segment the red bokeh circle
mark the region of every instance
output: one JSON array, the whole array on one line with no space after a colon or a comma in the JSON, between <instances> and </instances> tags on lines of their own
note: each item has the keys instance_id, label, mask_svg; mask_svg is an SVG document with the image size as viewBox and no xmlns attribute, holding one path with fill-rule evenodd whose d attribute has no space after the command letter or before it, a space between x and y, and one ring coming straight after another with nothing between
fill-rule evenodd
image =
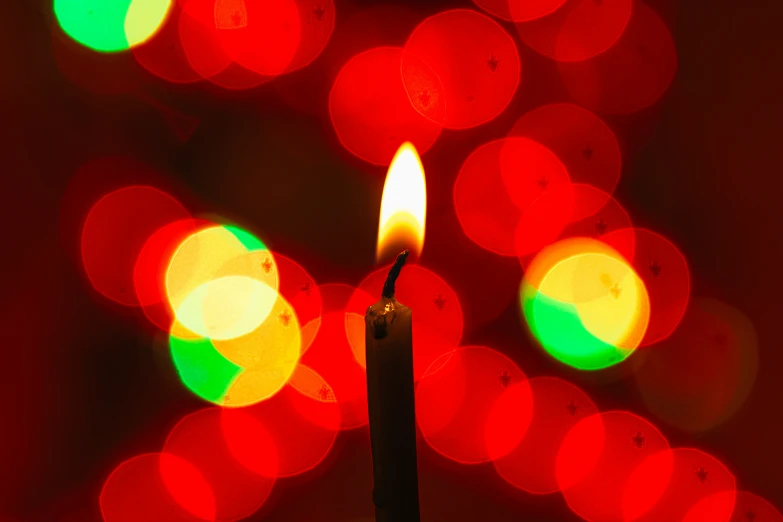
<instances>
[{"instance_id":1,"label":"red bokeh circle","mask_svg":"<svg viewBox=\"0 0 783 522\"><path fill-rule=\"evenodd\" d=\"M152 522L181 522L214 521L216 513L214 495L210 484L196 467L186 459L168 453L149 453L136 456L123 462L116 467L104 483L99 498L101 514L104 522L137 522L142 520Z\"/></svg>"},{"instance_id":2,"label":"red bokeh circle","mask_svg":"<svg viewBox=\"0 0 783 522\"><path fill-rule=\"evenodd\" d=\"M271 398L242 409L223 408L223 417L240 414L253 416L259 423L263 423L274 440L278 455L278 476L283 477L297 475L314 468L326 457L333 445L340 428L340 409L334 398L334 393L325 380L311 369L303 365L298 365L286 386ZM225 422L233 419L224 419Z\"/></svg>"},{"instance_id":3,"label":"red bokeh circle","mask_svg":"<svg viewBox=\"0 0 783 522\"><path fill-rule=\"evenodd\" d=\"M139 304L147 318L156 326L165 332L169 332L174 318L174 313L168 300L165 285L166 272L172 257L183 241L200 230L215 225L208 221L199 219L186 219L174 221L160 228L148 237L138 255L133 272L135 293Z\"/></svg>"},{"instance_id":4,"label":"red bokeh circle","mask_svg":"<svg viewBox=\"0 0 783 522\"><path fill-rule=\"evenodd\" d=\"M341 420L341 429L352 429L368 424L368 410L365 369L357 362L348 340L345 328L345 311L327 312L319 319L320 325L311 346L301 359L301 363L313 369L328 383L340 408ZM303 329L308 329L307 324Z\"/></svg>"},{"instance_id":5,"label":"red bokeh circle","mask_svg":"<svg viewBox=\"0 0 783 522\"><path fill-rule=\"evenodd\" d=\"M562 6L567 0L472 0L478 7L495 16L504 20L509 21L523 22L537 19L552 13Z\"/></svg>"},{"instance_id":6,"label":"red bokeh circle","mask_svg":"<svg viewBox=\"0 0 783 522\"><path fill-rule=\"evenodd\" d=\"M278 292L291 306L294 310L301 328L301 352L304 353L309 347L317 333L322 312L322 304L321 291L312 276L306 271L302 265L290 258L278 253L273 253L279 276L279 285Z\"/></svg>"},{"instance_id":7,"label":"red bokeh circle","mask_svg":"<svg viewBox=\"0 0 783 522\"><path fill-rule=\"evenodd\" d=\"M550 15L534 20L517 24L518 33L523 42L540 54L561 62L576 62L583 61L605 52L613 46L625 31L632 13L633 0L568 0L565 4Z\"/></svg>"},{"instance_id":8,"label":"red bokeh circle","mask_svg":"<svg viewBox=\"0 0 783 522\"><path fill-rule=\"evenodd\" d=\"M753 324L742 312L717 300L696 297L691 300L681 323L671 336L646 350L642 363L635 373L636 384L648 409L658 417L687 431L699 432L712 428L731 417L749 395L757 374L759 361L757 336Z\"/></svg>"},{"instance_id":9,"label":"red bokeh circle","mask_svg":"<svg viewBox=\"0 0 783 522\"><path fill-rule=\"evenodd\" d=\"M547 189L569 182L568 172L555 156L543 146L526 138L504 138L481 145L470 154L462 165L454 185L453 196L455 210L463 230L469 238L485 249L504 256L514 256L516 252L514 244L514 234L522 212Z\"/></svg>"},{"instance_id":10,"label":"red bokeh circle","mask_svg":"<svg viewBox=\"0 0 783 522\"><path fill-rule=\"evenodd\" d=\"M569 430L582 419L598 413L598 408L584 392L572 384L562 379L551 377L536 377L529 380L533 402L532 418L527 432L522 440L505 456L494 461L495 468L501 478L518 489L534 494L549 494L559 490L555 473L555 461L561 444Z\"/></svg>"},{"instance_id":11,"label":"red bokeh circle","mask_svg":"<svg viewBox=\"0 0 783 522\"><path fill-rule=\"evenodd\" d=\"M443 355L435 361L420 380L416 389L416 401L417 421L425 440L437 452L447 458L466 464L474 464L501 457L504 451L509 451L525 434L532 412L532 400L526 376L518 366L506 356L490 348L481 346L465 346ZM510 413L517 407L516 416Z\"/></svg>"},{"instance_id":12,"label":"red bokeh circle","mask_svg":"<svg viewBox=\"0 0 783 522\"><path fill-rule=\"evenodd\" d=\"M684 256L673 243L661 235L650 230L638 228L622 228L604 234L600 239L623 254L632 248L633 256L627 258L644 283L650 300L650 320L644 337L640 346L651 345L669 337L681 322L690 298L690 272Z\"/></svg>"},{"instance_id":13,"label":"red bokeh circle","mask_svg":"<svg viewBox=\"0 0 783 522\"><path fill-rule=\"evenodd\" d=\"M564 165L572 182L591 185L609 194L613 194L621 173L621 154L615 134L600 118L588 110L576 105L567 103L556 103L536 108L526 113L515 124L507 135L524 137L538 142L552 151Z\"/></svg>"},{"instance_id":14,"label":"red bokeh circle","mask_svg":"<svg viewBox=\"0 0 783 522\"><path fill-rule=\"evenodd\" d=\"M195 466L211 486L214 492L217 519L223 521L234 521L248 516L257 511L267 499L275 483L278 472L278 455L274 439L267 429L255 418L237 409L229 416L223 416L223 408L212 407L197 411L182 418L170 432L164 445L164 452L185 459Z\"/></svg>"},{"instance_id":15,"label":"red bokeh circle","mask_svg":"<svg viewBox=\"0 0 783 522\"><path fill-rule=\"evenodd\" d=\"M403 49L396 47L377 47L355 55L343 66L335 79L329 95L329 106L330 118L338 138L344 147L359 158L377 165L388 165L401 145L408 140L421 155L433 145L443 127L419 113L411 103L406 92L401 71ZM436 92L440 88L434 84L428 88ZM428 83L433 76L429 73L424 82Z\"/></svg>"},{"instance_id":16,"label":"red bokeh circle","mask_svg":"<svg viewBox=\"0 0 783 522\"><path fill-rule=\"evenodd\" d=\"M617 521L622 522L622 495L629 476L644 459L654 453L668 448L668 442L656 427L644 419L630 412L611 411L584 418L567 433L558 452L555 466L557 483L569 507L582 518L591 522Z\"/></svg>"},{"instance_id":17,"label":"red bokeh circle","mask_svg":"<svg viewBox=\"0 0 783 522\"><path fill-rule=\"evenodd\" d=\"M405 87L414 107L427 117L449 129L465 129L488 122L505 110L516 92L520 82L521 66L518 51L511 36L496 22L487 16L476 11L465 9L454 9L433 15L421 22L411 34L405 45L402 60L402 68ZM421 88L422 62L440 79L440 91L429 92L426 99L421 97L428 94Z\"/></svg>"},{"instance_id":18,"label":"red bokeh circle","mask_svg":"<svg viewBox=\"0 0 783 522\"><path fill-rule=\"evenodd\" d=\"M635 2L633 14L624 34L613 47L603 54L587 61L576 63L559 63L559 69L566 88L576 102L594 111L611 114L629 114L650 106L659 100L666 92L674 79L678 64L676 48L671 34L665 23L653 9L643 2ZM594 0L582 0L591 4Z\"/></svg>"},{"instance_id":19,"label":"red bokeh circle","mask_svg":"<svg viewBox=\"0 0 783 522\"><path fill-rule=\"evenodd\" d=\"M130 186L112 192L104 196L91 207L83 226L81 240L81 256L86 273L93 287L103 295L123 305L132 306L139 305L134 289L134 266L137 258L149 236L161 227L175 221L190 218L188 211L172 196L156 188L148 186Z\"/></svg>"},{"instance_id":20,"label":"red bokeh circle","mask_svg":"<svg viewBox=\"0 0 783 522\"><path fill-rule=\"evenodd\" d=\"M664 449L646 457L629 476L623 493L622 502L623 522L657 522L663 520L675 520L685 522L686 518L691 522L704 521L703 515L710 513L715 517L708 519L712 522L728 521L733 511L734 501L712 495L725 492L735 493L736 489L735 478L721 462L700 450L688 448Z\"/></svg>"}]
</instances>

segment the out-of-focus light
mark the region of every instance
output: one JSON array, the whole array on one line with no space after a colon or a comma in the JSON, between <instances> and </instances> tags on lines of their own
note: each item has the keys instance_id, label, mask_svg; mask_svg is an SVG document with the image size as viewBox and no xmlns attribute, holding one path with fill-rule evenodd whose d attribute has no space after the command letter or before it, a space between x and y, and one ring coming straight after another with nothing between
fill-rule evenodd
<instances>
[{"instance_id":1,"label":"out-of-focus light","mask_svg":"<svg viewBox=\"0 0 783 522\"><path fill-rule=\"evenodd\" d=\"M549 354L565 364L584 370L595 370L605 368L623 361L636 349L645 334L650 312L649 299L643 283L636 273L618 253L606 246L604 248L561 257L548 269L538 266L524 279L521 291L522 310L534 335ZM555 244L550 250L555 250L559 244ZM548 252L543 259L548 259Z\"/></svg>"},{"instance_id":2,"label":"out-of-focus light","mask_svg":"<svg viewBox=\"0 0 783 522\"><path fill-rule=\"evenodd\" d=\"M174 221L191 218L188 211L174 198L161 190L148 186L130 186L113 191L105 195L92 206L84 222L81 235L81 256L86 273L93 287L103 295L121 304L135 307L140 304L134 290L134 265L148 238L158 229Z\"/></svg>"},{"instance_id":3,"label":"out-of-focus light","mask_svg":"<svg viewBox=\"0 0 783 522\"><path fill-rule=\"evenodd\" d=\"M678 67L677 52L671 33L661 18L653 9L643 2L635 2L633 13L625 31L615 45L603 54L587 61L572 63L559 63L558 67L567 90L576 102L592 110L607 114L628 114L647 108L659 100L666 93L674 78ZM591 0L582 0L586 3L596 4Z\"/></svg>"},{"instance_id":4,"label":"out-of-focus light","mask_svg":"<svg viewBox=\"0 0 783 522\"><path fill-rule=\"evenodd\" d=\"M496 22L487 16L476 11L467 9L454 9L436 14L426 19L412 32L405 45L402 60L403 79L407 93L414 107L424 115L446 128L457 129L470 128L487 122L497 117L508 105L520 84L521 66L518 51L511 36ZM441 83L436 102L437 110L431 110L432 102L424 103L434 93L421 84L422 70L432 70Z\"/></svg>"},{"instance_id":5,"label":"out-of-focus light","mask_svg":"<svg viewBox=\"0 0 783 522\"><path fill-rule=\"evenodd\" d=\"M244 320L257 325L251 330L241 336L228 336L224 339L211 337L213 346L229 360L249 370L276 369L282 370L286 380L291 374L300 355L301 343L300 323L291 305L280 295L270 293L271 289L267 286L263 293L262 304L259 308L265 309L269 305L268 315L260 323L254 315L254 307L247 307L235 316L238 324Z\"/></svg>"},{"instance_id":6,"label":"out-of-focus light","mask_svg":"<svg viewBox=\"0 0 783 522\"><path fill-rule=\"evenodd\" d=\"M336 77L329 95L329 111L331 120L338 138L344 147L359 158L377 165L387 165L391 162L401 145L408 140L422 154L430 148L440 134L442 127L418 112L408 99L400 72L403 50L396 47L377 47L355 55L344 65ZM419 81L431 92L436 92L440 89L434 76L422 75Z\"/></svg>"},{"instance_id":7,"label":"out-of-focus light","mask_svg":"<svg viewBox=\"0 0 783 522\"><path fill-rule=\"evenodd\" d=\"M562 6L566 0L537 0L533 1L525 0L473 0L478 7L497 17L507 21L511 21L522 22L534 20L550 14Z\"/></svg>"},{"instance_id":8,"label":"out-of-focus light","mask_svg":"<svg viewBox=\"0 0 783 522\"><path fill-rule=\"evenodd\" d=\"M525 434L532 414L532 398L526 376L512 360L495 350L481 346L466 346L457 349L436 359L419 382L416 395L417 422L427 443L441 455L461 463L474 464L501 457L515 446ZM510 416L510 410L517 410Z\"/></svg>"},{"instance_id":9,"label":"out-of-focus light","mask_svg":"<svg viewBox=\"0 0 783 522\"><path fill-rule=\"evenodd\" d=\"M532 414L528 429L521 441L506 455L493 461L495 468L501 478L518 489L534 494L549 494L559 490L555 474L555 461L560 447L568 431L581 420L598 412L597 406L584 392L572 384L562 379L550 377L536 377L529 380L533 403Z\"/></svg>"},{"instance_id":10,"label":"out-of-focus light","mask_svg":"<svg viewBox=\"0 0 783 522\"><path fill-rule=\"evenodd\" d=\"M650 455L669 448L668 442L655 426L644 419L630 412L610 411L584 418L567 433L559 450L556 460L556 474L558 487L562 492L568 506L580 517L589 521L623 521L622 500L626 482L639 464Z\"/></svg>"},{"instance_id":11,"label":"out-of-focus light","mask_svg":"<svg viewBox=\"0 0 783 522\"><path fill-rule=\"evenodd\" d=\"M299 45L301 21L298 7L294 0L269 0L262 2L247 2L243 0L214 0L211 22L217 28L219 42L230 59L237 64L260 75L267 76L276 76L286 71L294 56Z\"/></svg>"},{"instance_id":12,"label":"out-of-focus light","mask_svg":"<svg viewBox=\"0 0 783 522\"><path fill-rule=\"evenodd\" d=\"M194 289L182 300L175 312L180 323L192 332L215 341L223 341L245 336L259 327L268 316L277 300L277 292L266 284L245 276L230 275L211 280Z\"/></svg>"},{"instance_id":13,"label":"out-of-focus light","mask_svg":"<svg viewBox=\"0 0 783 522\"><path fill-rule=\"evenodd\" d=\"M736 482L734 477L723 464L713 457L697 449L685 448L663 449L646 457L628 477L622 497L623 522L657 522L663 520L677 520L685 522L690 517L689 522L705 521L716 522L729 522L734 506L734 498L714 497L714 494L723 492L736 493ZM708 514L713 516L707 519L701 517Z\"/></svg>"},{"instance_id":14,"label":"out-of-focus light","mask_svg":"<svg viewBox=\"0 0 783 522\"><path fill-rule=\"evenodd\" d=\"M292 259L277 253L274 256L279 274L279 294L290 303L298 319L301 329L301 350L303 355L309 347L317 333L322 312L322 300L320 290L312 276L298 263Z\"/></svg>"},{"instance_id":15,"label":"out-of-focus light","mask_svg":"<svg viewBox=\"0 0 783 522\"><path fill-rule=\"evenodd\" d=\"M325 309L316 335L309 349L302 357L301 362L314 370L328 383L340 408L341 416L341 429L346 430L360 427L368 424L368 412L366 382L366 373L354 356L346 334L344 309L337 311L329 311Z\"/></svg>"},{"instance_id":16,"label":"out-of-focus light","mask_svg":"<svg viewBox=\"0 0 783 522\"><path fill-rule=\"evenodd\" d=\"M492 141L477 148L467 157L460 170L454 185L453 196L455 210L463 230L468 237L482 247L500 255L511 256L516 255L515 234L522 215L540 196L548 191L569 183L569 174L565 167L550 150L536 142L523 137L515 137Z\"/></svg>"},{"instance_id":17,"label":"out-of-focus light","mask_svg":"<svg viewBox=\"0 0 783 522\"><path fill-rule=\"evenodd\" d=\"M698 432L713 428L734 415L750 393L758 371L758 343L756 331L751 321L737 309L714 299L697 297L692 299L681 323L670 337L645 350L641 366L635 373L635 379L645 405L655 415L665 421L687 431Z\"/></svg>"},{"instance_id":18,"label":"out-of-focus light","mask_svg":"<svg viewBox=\"0 0 783 522\"><path fill-rule=\"evenodd\" d=\"M113 52L126 50L142 43L151 37L165 20L171 7L171 0L54 0L55 16L64 32L83 45L99 52Z\"/></svg>"},{"instance_id":19,"label":"out-of-focus light","mask_svg":"<svg viewBox=\"0 0 783 522\"><path fill-rule=\"evenodd\" d=\"M581 184L588 184L610 195L613 193L621 175L621 155L615 134L600 118L588 110L574 104L558 103L538 107L524 114L514 125L507 135L511 137L523 137L536 141L551 150L564 165L572 181Z\"/></svg>"},{"instance_id":20,"label":"out-of-focus light","mask_svg":"<svg viewBox=\"0 0 783 522\"><path fill-rule=\"evenodd\" d=\"M169 342L172 360L182 382L192 392L203 399L219 405L225 404L225 397L231 386L242 372L243 368L233 363L216 350L209 339L197 337L186 338L177 336L177 328L175 323Z\"/></svg>"},{"instance_id":21,"label":"out-of-focus light","mask_svg":"<svg viewBox=\"0 0 783 522\"><path fill-rule=\"evenodd\" d=\"M215 226L201 230L190 236L181 243L170 260L165 277L167 296L172 309L177 314L184 313L183 303L199 289L203 290L218 278L230 276L241 276L262 283L276 291L278 284L278 277L273 258L261 241L241 229L234 227ZM184 326L189 327L194 318L176 315ZM207 332L192 330L207 338ZM261 316L259 322L263 320L265 316Z\"/></svg>"},{"instance_id":22,"label":"out-of-focus light","mask_svg":"<svg viewBox=\"0 0 783 522\"><path fill-rule=\"evenodd\" d=\"M658 233L646 229L636 228L623 228L601 235L600 240L620 251L633 250L633 256L627 258L644 282L650 298L650 321L645 336L640 345L644 347L668 338L681 322L690 298L690 272L685 257L673 243Z\"/></svg>"},{"instance_id":23,"label":"out-of-focus light","mask_svg":"<svg viewBox=\"0 0 783 522\"><path fill-rule=\"evenodd\" d=\"M173 3L170 14L157 32L150 38L142 44L132 48L133 55L137 63L150 73L169 82L178 84L191 83L202 80L202 76L192 69L189 63L179 35L179 26L183 2L178 1Z\"/></svg>"},{"instance_id":24,"label":"out-of-focus light","mask_svg":"<svg viewBox=\"0 0 783 522\"><path fill-rule=\"evenodd\" d=\"M223 416L222 408L212 407L197 411L182 418L169 433L162 452L188 461L210 485L214 494L216 520L238 520L246 517L257 511L268 498L278 475L278 455L274 440L263 423L241 411L234 411L230 416Z\"/></svg>"},{"instance_id":25,"label":"out-of-focus light","mask_svg":"<svg viewBox=\"0 0 783 522\"><path fill-rule=\"evenodd\" d=\"M205 220L193 219L186 219L172 222L158 229L147 239L138 255L134 268L134 288L139 303L148 319L163 331L168 332L174 319L174 314L169 303L165 287L165 281L166 271L172 257L181 243L188 237L201 230L215 225Z\"/></svg>"},{"instance_id":26,"label":"out-of-focus light","mask_svg":"<svg viewBox=\"0 0 783 522\"><path fill-rule=\"evenodd\" d=\"M335 398L334 392L327 382L310 368L300 364L293 374L290 381L280 392L270 399L242 409L223 409L223 415L234 415L236 411L244 415L249 415L264 423L275 442L278 454L278 476L283 477L298 475L314 468L326 457L333 445L340 428L340 410Z\"/></svg>"},{"instance_id":27,"label":"out-of-focus light","mask_svg":"<svg viewBox=\"0 0 783 522\"><path fill-rule=\"evenodd\" d=\"M211 485L200 471L188 460L169 453L150 453L136 456L123 462L116 467L105 481L99 497L101 514L105 522L136 522L142 520L152 521L193 522L214 521L216 513L215 496Z\"/></svg>"},{"instance_id":28,"label":"out-of-focus light","mask_svg":"<svg viewBox=\"0 0 783 522\"><path fill-rule=\"evenodd\" d=\"M616 0L596 2L595 0L568 0L565 4L553 13L538 19L517 24L517 28L522 41L540 54L561 62L579 62L604 53L613 46L625 31L632 13L633 0Z\"/></svg>"},{"instance_id":29,"label":"out-of-focus light","mask_svg":"<svg viewBox=\"0 0 783 522\"><path fill-rule=\"evenodd\" d=\"M778 509L765 499L755 494L744 491L737 492L733 491L723 491L704 498L691 509L682 522L711 522L715 520L722 520L718 517L725 514L725 506L733 505L733 510L730 518L722 518L728 522L783 522L783 515Z\"/></svg>"},{"instance_id":30,"label":"out-of-focus light","mask_svg":"<svg viewBox=\"0 0 783 522\"><path fill-rule=\"evenodd\" d=\"M464 322L463 312L457 294L447 282L430 270L417 264L406 265L396 283L395 298L417 312L413 316L413 335L415 339L413 356L414 378L418 381L438 357L453 350L458 346L463 334ZM368 307L379 300L389 269L389 265L377 270L365 278L359 285L346 307L345 327L354 357L363 368L366 364L365 355L365 328L364 315Z\"/></svg>"}]
</instances>

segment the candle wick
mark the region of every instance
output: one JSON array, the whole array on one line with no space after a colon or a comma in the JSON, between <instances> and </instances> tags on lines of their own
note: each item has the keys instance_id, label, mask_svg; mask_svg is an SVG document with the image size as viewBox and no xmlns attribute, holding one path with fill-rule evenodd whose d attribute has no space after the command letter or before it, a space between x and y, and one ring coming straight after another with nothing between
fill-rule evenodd
<instances>
[{"instance_id":1,"label":"candle wick","mask_svg":"<svg viewBox=\"0 0 783 522\"><path fill-rule=\"evenodd\" d=\"M392 298L394 297L396 281L400 273L402 267L405 263L410 251L406 249L398 255L394 263L389 272L382 291L382 298Z\"/></svg>"}]
</instances>

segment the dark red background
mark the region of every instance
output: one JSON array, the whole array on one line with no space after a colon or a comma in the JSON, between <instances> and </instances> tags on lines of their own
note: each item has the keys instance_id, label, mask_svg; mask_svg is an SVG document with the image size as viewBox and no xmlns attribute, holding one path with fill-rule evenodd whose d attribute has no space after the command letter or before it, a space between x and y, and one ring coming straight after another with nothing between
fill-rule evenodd
<instances>
[{"instance_id":1,"label":"dark red background","mask_svg":"<svg viewBox=\"0 0 783 522\"><path fill-rule=\"evenodd\" d=\"M91 289L76 259L78 240L59 209L69 179L79 164L97 155L126 153L168 171L179 185L183 202L199 201L194 210L217 213L260 234L268 245L302 263L319 282L357 283L373 269L377 218L385 169L366 165L340 147L328 122L326 97L334 72L318 63L329 59L333 41L313 65L251 92L229 93L205 86L174 87L141 72L128 56L105 58L109 74L127 73L139 84L128 94L94 94L68 81L57 69L51 51L53 17L49 1L4 1L0 7L0 211L2 218L2 334L0 390L0 512L14 520L100 521L97 499L103 480L117 463L141 452L159 451L169 429L185 414L202 406L177 381L160 339L154 339L138 314L108 302ZM428 237L422 262L454 284L467 315L465 343L486 343L510 355L528 374L565 376L588 392L602 410L628 409L651 418L676 446L695 446L718 457L736 474L739 485L783 506L783 353L780 340L783 250L779 236L783 227L783 45L781 39L782 4L774 0L708 2L651 0L673 31L681 64L673 86L657 106L632 116L605 118L619 136L625 164L616 196L639 226L651 227L677 243L691 264L694 294L718 298L744 311L755 324L759 337L761 368L750 398L730 421L700 436L687 435L647 414L630 379L608 383L563 368L529 346L515 306L488 325L470 324L471 291L459 281L482 277L475 267L509 269L513 266L474 246L461 234L451 203L451 188L460 164L474 147L503 135L524 111L545 103L568 100L553 64L520 45L526 79L508 109L493 123L466 131L445 133L423 158L429 189ZM461 467L421 450L421 498L424 521L535 520L540 522L576 520L558 495L538 498L513 492L493 477L491 466ZM288 482L252 520L338 522L371 514L369 447L364 429L342 435L322 470ZM195 134L182 145L166 120L145 97L199 122ZM279 102L279 90L313 96L322 114L305 114ZM445 7L472 7L466 0L436 1L424 7L408 0L416 21ZM337 0L336 36L356 4ZM389 28L384 44L401 45L411 27Z\"/></svg>"}]
</instances>

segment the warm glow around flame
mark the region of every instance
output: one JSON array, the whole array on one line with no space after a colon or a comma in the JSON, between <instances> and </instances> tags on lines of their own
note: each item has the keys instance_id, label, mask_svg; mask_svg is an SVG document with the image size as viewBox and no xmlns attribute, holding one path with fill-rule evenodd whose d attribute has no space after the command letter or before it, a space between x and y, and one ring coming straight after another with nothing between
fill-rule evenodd
<instances>
[{"instance_id":1,"label":"warm glow around flame","mask_svg":"<svg viewBox=\"0 0 783 522\"><path fill-rule=\"evenodd\" d=\"M426 208L426 188L424 170L415 147L409 142L405 142L399 149L390 164L382 196L376 257L378 261L391 261L401 250L410 249L412 258L418 257L423 247L424 239Z\"/></svg>"}]
</instances>

